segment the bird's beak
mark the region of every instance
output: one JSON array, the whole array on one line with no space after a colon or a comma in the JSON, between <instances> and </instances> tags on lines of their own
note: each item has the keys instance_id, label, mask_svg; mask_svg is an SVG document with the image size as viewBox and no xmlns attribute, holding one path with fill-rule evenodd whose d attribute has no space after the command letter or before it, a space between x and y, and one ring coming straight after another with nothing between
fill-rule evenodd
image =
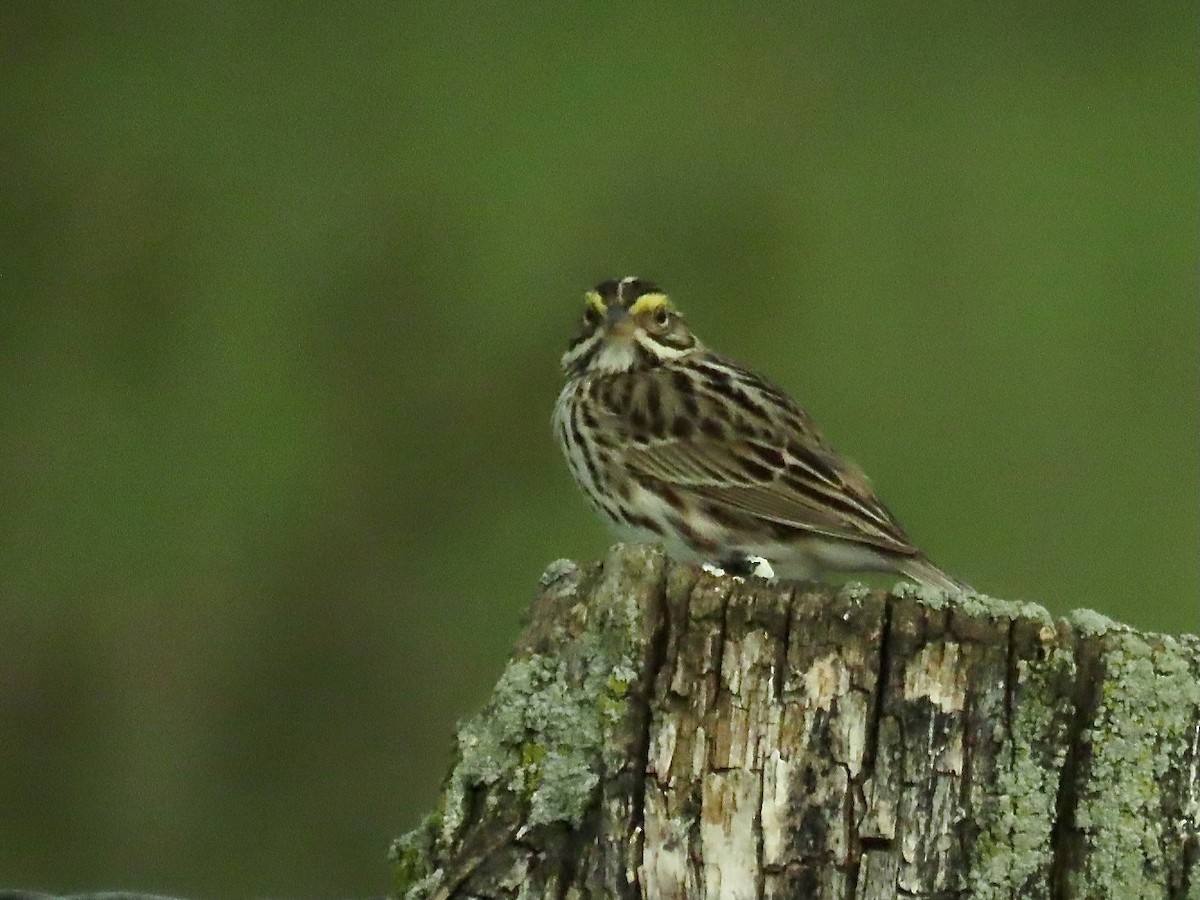
<instances>
[{"instance_id":1,"label":"bird's beak","mask_svg":"<svg viewBox=\"0 0 1200 900\"><path fill-rule=\"evenodd\" d=\"M619 303L615 303L607 307L605 319L608 333L613 336L627 339L632 336L635 324L627 309Z\"/></svg>"}]
</instances>

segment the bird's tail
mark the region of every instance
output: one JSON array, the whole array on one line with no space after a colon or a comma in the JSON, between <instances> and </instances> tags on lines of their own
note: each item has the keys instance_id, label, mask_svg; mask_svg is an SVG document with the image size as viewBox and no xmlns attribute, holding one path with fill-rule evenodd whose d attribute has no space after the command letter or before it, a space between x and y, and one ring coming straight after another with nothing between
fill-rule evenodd
<instances>
[{"instance_id":1,"label":"bird's tail","mask_svg":"<svg viewBox=\"0 0 1200 900\"><path fill-rule=\"evenodd\" d=\"M919 584L945 590L962 591L969 591L973 590L970 585L945 573L925 557L917 556L905 560L899 564L898 569L900 573Z\"/></svg>"}]
</instances>

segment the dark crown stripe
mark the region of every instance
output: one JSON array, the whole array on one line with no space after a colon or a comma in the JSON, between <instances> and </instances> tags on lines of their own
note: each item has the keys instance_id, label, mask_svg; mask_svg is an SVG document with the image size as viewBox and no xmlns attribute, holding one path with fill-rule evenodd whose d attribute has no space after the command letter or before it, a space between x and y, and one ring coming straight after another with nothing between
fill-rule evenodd
<instances>
[{"instance_id":1,"label":"dark crown stripe","mask_svg":"<svg viewBox=\"0 0 1200 900\"><path fill-rule=\"evenodd\" d=\"M610 279L602 282L593 289L602 298L606 305L617 302L624 306L628 307L640 297L646 294L660 292L658 286L651 281L639 278L629 278L625 279Z\"/></svg>"}]
</instances>

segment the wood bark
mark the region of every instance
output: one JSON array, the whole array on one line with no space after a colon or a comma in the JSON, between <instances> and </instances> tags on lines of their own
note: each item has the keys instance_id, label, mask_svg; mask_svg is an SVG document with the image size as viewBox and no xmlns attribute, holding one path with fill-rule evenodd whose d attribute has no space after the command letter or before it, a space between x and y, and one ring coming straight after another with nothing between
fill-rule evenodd
<instances>
[{"instance_id":1,"label":"wood bark","mask_svg":"<svg viewBox=\"0 0 1200 900\"><path fill-rule=\"evenodd\" d=\"M667 561L651 547L618 547L599 564L554 563L544 576L524 631L489 703L457 732L458 753L435 814L393 846L400 896L419 898L1153 898L1200 898L1200 638L1140 633L1084 611L1056 621L1038 606L901 586L887 591L716 576Z\"/></svg>"}]
</instances>

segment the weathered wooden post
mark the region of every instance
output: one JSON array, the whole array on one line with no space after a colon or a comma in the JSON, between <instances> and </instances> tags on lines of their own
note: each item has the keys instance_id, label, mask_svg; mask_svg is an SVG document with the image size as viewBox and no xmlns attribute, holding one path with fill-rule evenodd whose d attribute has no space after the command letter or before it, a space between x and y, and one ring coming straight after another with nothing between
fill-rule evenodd
<instances>
[{"instance_id":1,"label":"weathered wooden post","mask_svg":"<svg viewBox=\"0 0 1200 900\"><path fill-rule=\"evenodd\" d=\"M877 898L1200 898L1200 638L1141 634L1088 612L1055 621L1038 606L903 587L891 592L717 577L666 561L655 549L624 546L596 565L555 564L547 571L516 650L485 709L459 729L458 754L436 814L393 847L403 896L424 897Z\"/></svg>"}]
</instances>

